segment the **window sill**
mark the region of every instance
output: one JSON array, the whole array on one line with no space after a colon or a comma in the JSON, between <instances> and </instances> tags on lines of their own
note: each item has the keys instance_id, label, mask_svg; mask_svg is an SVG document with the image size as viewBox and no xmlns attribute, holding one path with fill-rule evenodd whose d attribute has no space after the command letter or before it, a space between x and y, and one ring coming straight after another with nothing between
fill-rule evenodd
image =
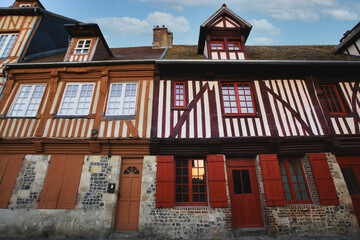
<instances>
[{"instance_id":1,"label":"window sill","mask_svg":"<svg viewBox=\"0 0 360 240\"><path fill-rule=\"evenodd\" d=\"M187 107L172 107L171 110L180 110L187 111L190 109Z\"/></svg>"},{"instance_id":2,"label":"window sill","mask_svg":"<svg viewBox=\"0 0 360 240\"><path fill-rule=\"evenodd\" d=\"M117 115L115 116L103 116L103 120L134 120L136 115Z\"/></svg>"},{"instance_id":3,"label":"window sill","mask_svg":"<svg viewBox=\"0 0 360 240\"><path fill-rule=\"evenodd\" d=\"M3 119L39 119L35 116L30 117L24 116L8 116L4 115L0 118Z\"/></svg>"},{"instance_id":4,"label":"window sill","mask_svg":"<svg viewBox=\"0 0 360 240\"><path fill-rule=\"evenodd\" d=\"M329 113L329 116L332 117L337 117L335 118L344 117L354 117L352 115L347 113L343 114L333 114Z\"/></svg>"},{"instance_id":5,"label":"window sill","mask_svg":"<svg viewBox=\"0 0 360 240\"><path fill-rule=\"evenodd\" d=\"M238 115L222 115L222 117L227 118L237 118L241 117L250 118L260 118L261 116L261 114L255 114L251 115L243 114L239 115L241 114L236 114Z\"/></svg>"},{"instance_id":6,"label":"window sill","mask_svg":"<svg viewBox=\"0 0 360 240\"><path fill-rule=\"evenodd\" d=\"M76 119L74 118L81 119L87 119L89 115L58 115L54 113L53 115L53 119Z\"/></svg>"}]
</instances>

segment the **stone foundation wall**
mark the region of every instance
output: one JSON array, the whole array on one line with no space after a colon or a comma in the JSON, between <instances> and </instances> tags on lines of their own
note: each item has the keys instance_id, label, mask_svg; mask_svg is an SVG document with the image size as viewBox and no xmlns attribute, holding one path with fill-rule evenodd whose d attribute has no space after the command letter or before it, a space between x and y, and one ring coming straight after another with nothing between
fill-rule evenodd
<instances>
[{"instance_id":1,"label":"stone foundation wall","mask_svg":"<svg viewBox=\"0 0 360 240\"><path fill-rule=\"evenodd\" d=\"M155 195L156 191L156 157L145 157L143 164L143 176L141 190L141 197L139 219L139 231L142 237L162 239L217 239L226 239L232 237L232 231L231 208L211 208L210 206L198 207L180 207L180 206L172 208L156 208L156 199Z\"/></svg>"},{"instance_id":2,"label":"stone foundation wall","mask_svg":"<svg viewBox=\"0 0 360 240\"><path fill-rule=\"evenodd\" d=\"M302 160L305 174L313 204L305 204L289 205L282 207L266 207L266 202L264 198L264 192L262 178L258 176L260 180L260 191L262 191L262 203L265 204L265 217L269 235L274 236L319 236L342 235L353 234L358 232L358 223L354 211L351 198L349 194L339 166L334 155L327 153L326 155L338 195L340 202L340 206L321 206L310 164L306 156ZM257 160L257 168L259 168L258 162Z\"/></svg>"},{"instance_id":3,"label":"stone foundation wall","mask_svg":"<svg viewBox=\"0 0 360 240\"><path fill-rule=\"evenodd\" d=\"M0 237L85 237L104 238L108 236L113 230L116 207L116 193L107 193L108 183L115 183L117 192L121 165L121 156L113 156L109 158L106 156L85 156L80 181L76 205L74 210L49 209L37 209L38 203L51 157L42 155L26 155L19 173L8 208L6 209L0 209Z\"/></svg>"}]
</instances>

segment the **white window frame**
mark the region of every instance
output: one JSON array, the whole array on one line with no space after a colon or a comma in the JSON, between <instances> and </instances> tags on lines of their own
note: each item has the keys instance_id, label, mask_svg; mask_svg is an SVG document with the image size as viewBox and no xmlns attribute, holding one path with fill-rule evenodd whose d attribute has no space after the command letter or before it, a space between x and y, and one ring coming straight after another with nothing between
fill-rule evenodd
<instances>
[{"instance_id":1,"label":"white window frame","mask_svg":"<svg viewBox=\"0 0 360 240\"><path fill-rule=\"evenodd\" d=\"M28 4L20 4L20 7L30 7L32 5Z\"/></svg>"},{"instance_id":2,"label":"white window frame","mask_svg":"<svg viewBox=\"0 0 360 240\"><path fill-rule=\"evenodd\" d=\"M46 90L46 84L21 84L15 97L10 108L8 116L11 117L36 117L36 116L38 112ZM27 111L29 110L29 107L34 96L33 96L35 89L38 86L44 86L44 89L40 98L40 102L38 104L37 109L35 114L27 115ZM29 94L26 98L25 104L22 110L22 113L20 114L14 115L13 113L15 106L16 105L22 91L23 87L28 87L31 86L31 89Z\"/></svg>"},{"instance_id":3,"label":"white window frame","mask_svg":"<svg viewBox=\"0 0 360 240\"><path fill-rule=\"evenodd\" d=\"M138 82L115 82L110 84L110 87L108 95L107 104L105 115L106 116L132 116L136 115L136 109L138 93ZM134 114L123 114L126 91L126 86L129 84L136 84L136 88L135 99L134 108L132 109L134 113ZM121 114L113 114L109 113L110 100L111 96L111 92L113 88L114 85L122 85L122 87L119 105L119 113Z\"/></svg>"},{"instance_id":4,"label":"white window frame","mask_svg":"<svg viewBox=\"0 0 360 240\"><path fill-rule=\"evenodd\" d=\"M86 116L90 114L91 112L91 107L94 93L95 89L95 83L93 82L70 82L66 84L63 94L58 111L57 115L60 116ZM79 114L75 113L77 112L80 96L80 95L82 88L85 85L92 85L93 87L93 89L91 95L88 112L85 114ZM70 85L74 86L75 85L79 85L79 87L77 90L73 108L72 109L71 113L62 114L61 111L63 107L65 97L66 93L67 90Z\"/></svg>"},{"instance_id":5,"label":"white window frame","mask_svg":"<svg viewBox=\"0 0 360 240\"><path fill-rule=\"evenodd\" d=\"M77 55L84 54L88 54L90 52L91 42L92 44L92 39L79 39L75 48L74 54ZM90 41L87 48L86 45L87 45L86 42L89 41ZM81 45L80 43L82 40L83 42ZM80 44L81 46L79 47ZM76 51L81 51L79 52Z\"/></svg>"},{"instance_id":6,"label":"white window frame","mask_svg":"<svg viewBox=\"0 0 360 240\"><path fill-rule=\"evenodd\" d=\"M0 59L6 59L10 54L15 44L18 37L18 34L16 33L10 33L8 34L0 34ZM4 40L3 41L3 36L6 36L6 39ZM14 40L12 42L13 36L16 36ZM6 55L4 55L6 49L7 50Z\"/></svg>"}]
</instances>

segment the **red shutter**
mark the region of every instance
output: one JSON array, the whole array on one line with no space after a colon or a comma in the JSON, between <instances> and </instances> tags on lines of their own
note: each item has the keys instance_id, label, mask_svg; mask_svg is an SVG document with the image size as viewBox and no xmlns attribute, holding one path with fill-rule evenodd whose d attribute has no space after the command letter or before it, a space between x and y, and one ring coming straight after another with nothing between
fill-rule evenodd
<instances>
[{"instance_id":1,"label":"red shutter","mask_svg":"<svg viewBox=\"0 0 360 240\"><path fill-rule=\"evenodd\" d=\"M225 171L224 166L224 159L223 155L208 155L207 157L208 175L209 182L210 200L210 206L216 208L223 207L227 207L228 205L228 201L226 189Z\"/></svg>"},{"instance_id":2,"label":"red shutter","mask_svg":"<svg viewBox=\"0 0 360 240\"><path fill-rule=\"evenodd\" d=\"M61 185L60 193L58 198L57 209L74 209L75 207L77 196L79 185L82 169L84 159L84 155L68 155Z\"/></svg>"},{"instance_id":3,"label":"red shutter","mask_svg":"<svg viewBox=\"0 0 360 240\"><path fill-rule=\"evenodd\" d=\"M40 209L56 209L59 193L64 172L66 164L67 155L52 155L51 158L46 177L43 189L40 197L40 201L38 207Z\"/></svg>"},{"instance_id":4,"label":"red shutter","mask_svg":"<svg viewBox=\"0 0 360 240\"><path fill-rule=\"evenodd\" d=\"M267 206L285 206L286 202L280 170L278 159L276 154L262 154L264 155L259 155L260 163L262 174L266 198L267 202Z\"/></svg>"},{"instance_id":5,"label":"red shutter","mask_svg":"<svg viewBox=\"0 0 360 240\"><path fill-rule=\"evenodd\" d=\"M328 163L326 157L325 153L319 153L315 154L308 154L310 163L312 168L313 174L319 195L320 201L322 205L340 205L339 201L333 180Z\"/></svg>"},{"instance_id":6,"label":"red shutter","mask_svg":"<svg viewBox=\"0 0 360 240\"><path fill-rule=\"evenodd\" d=\"M156 201L156 207L158 208L162 207L163 208L170 208L174 207L175 197L175 164L173 156L157 156L157 178Z\"/></svg>"},{"instance_id":7,"label":"red shutter","mask_svg":"<svg viewBox=\"0 0 360 240\"><path fill-rule=\"evenodd\" d=\"M8 155L3 153L0 157L0 208L7 208L14 188L19 171L21 167L24 155L20 154L14 154Z\"/></svg>"}]
</instances>

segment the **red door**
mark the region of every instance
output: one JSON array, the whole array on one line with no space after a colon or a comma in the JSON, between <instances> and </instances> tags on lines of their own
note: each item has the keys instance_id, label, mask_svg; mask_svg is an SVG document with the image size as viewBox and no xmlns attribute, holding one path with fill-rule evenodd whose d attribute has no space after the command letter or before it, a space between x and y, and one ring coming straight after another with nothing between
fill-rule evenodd
<instances>
[{"instance_id":1,"label":"red door","mask_svg":"<svg viewBox=\"0 0 360 240\"><path fill-rule=\"evenodd\" d=\"M353 204L355 213L359 223L360 223L360 168L360 156L338 156L337 160L339 164L349 192L352 199Z\"/></svg>"},{"instance_id":2,"label":"red door","mask_svg":"<svg viewBox=\"0 0 360 240\"><path fill-rule=\"evenodd\" d=\"M126 160L126 159L122 161L119 190L118 194L117 209L115 225L115 231L136 231L138 226L139 210L140 198L141 190L142 168L142 160Z\"/></svg>"},{"instance_id":3,"label":"red door","mask_svg":"<svg viewBox=\"0 0 360 240\"><path fill-rule=\"evenodd\" d=\"M232 160L227 163L227 169L229 180L228 178L229 185L232 213L232 218L233 228L256 228L264 226L262 214L262 210L260 200L258 186L255 169L254 163L254 159L238 159L236 160Z\"/></svg>"}]
</instances>

